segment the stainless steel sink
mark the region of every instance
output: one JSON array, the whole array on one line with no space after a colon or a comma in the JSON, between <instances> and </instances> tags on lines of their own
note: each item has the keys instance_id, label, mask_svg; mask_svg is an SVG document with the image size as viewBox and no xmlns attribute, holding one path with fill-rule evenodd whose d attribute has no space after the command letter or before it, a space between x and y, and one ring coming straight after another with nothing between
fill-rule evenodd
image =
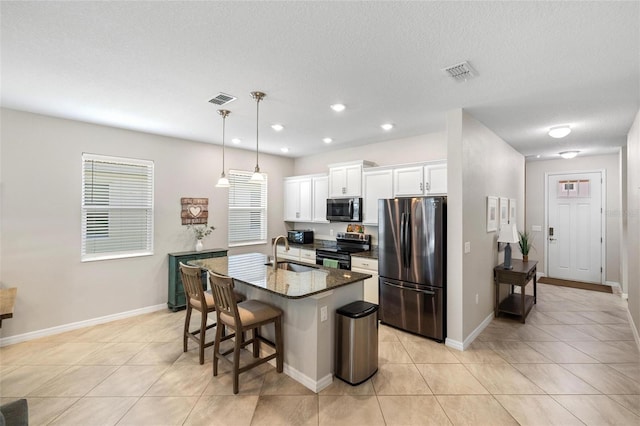
<instances>
[{"instance_id":1,"label":"stainless steel sink","mask_svg":"<svg viewBox=\"0 0 640 426\"><path fill-rule=\"evenodd\" d=\"M307 272L319 269L317 267L297 264L288 262L278 262L276 268L279 269L295 272ZM273 267L273 263L267 263L266 266Z\"/></svg>"}]
</instances>

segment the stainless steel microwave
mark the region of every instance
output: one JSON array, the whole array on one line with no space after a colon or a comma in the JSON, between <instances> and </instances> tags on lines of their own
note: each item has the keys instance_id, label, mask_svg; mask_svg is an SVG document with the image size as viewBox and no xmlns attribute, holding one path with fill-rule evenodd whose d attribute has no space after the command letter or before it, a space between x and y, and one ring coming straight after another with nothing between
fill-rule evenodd
<instances>
[{"instance_id":1,"label":"stainless steel microwave","mask_svg":"<svg viewBox=\"0 0 640 426\"><path fill-rule=\"evenodd\" d=\"M327 213L326 220L333 222L362 222L362 198L341 198L335 199L327 199L327 207L326 211Z\"/></svg>"}]
</instances>

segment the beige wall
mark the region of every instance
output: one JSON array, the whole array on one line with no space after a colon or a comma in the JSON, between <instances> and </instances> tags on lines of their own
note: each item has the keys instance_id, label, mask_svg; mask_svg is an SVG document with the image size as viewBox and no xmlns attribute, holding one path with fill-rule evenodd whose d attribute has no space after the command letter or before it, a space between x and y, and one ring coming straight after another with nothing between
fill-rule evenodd
<instances>
[{"instance_id":1,"label":"beige wall","mask_svg":"<svg viewBox=\"0 0 640 426\"><path fill-rule=\"evenodd\" d=\"M626 236L627 254L628 255L627 270L628 307L635 326L636 332L640 331L640 248L639 244L640 240L640 111L639 111L628 134L627 143L627 216Z\"/></svg>"},{"instance_id":2,"label":"beige wall","mask_svg":"<svg viewBox=\"0 0 640 426\"><path fill-rule=\"evenodd\" d=\"M1 113L2 187L0 225L2 258L0 266L2 286L18 286L18 295L14 318L3 322L2 335L6 337L167 303L167 253L190 250L195 246L193 237L180 222L180 197L209 197L210 223L218 228L204 242L206 248L227 247L227 190L213 187L221 171L221 146L195 142L3 109ZM81 173L81 156L83 152L153 160L155 165L154 256L80 263ZM269 155L260 155L260 167L269 177L268 200L281 200L283 193L282 177L293 174L293 160ZM255 152L227 148L226 166L233 169L252 170L255 164ZM268 236L284 233L282 202L273 202L269 205ZM270 245L245 247L241 250L268 252Z\"/></svg>"},{"instance_id":3,"label":"beige wall","mask_svg":"<svg viewBox=\"0 0 640 426\"><path fill-rule=\"evenodd\" d=\"M606 155L577 157L570 160L560 159L544 161L531 161L526 163L526 229L530 231L533 225L541 226L542 232L533 232L535 249L530 252L530 258L539 261L538 272L545 272L545 201L545 173L554 173L605 170L606 184L603 188L606 192L605 220L606 232L606 261L605 265L606 273L605 279L609 282L620 283L621 264L620 259L620 236L622 216L620 184L620 154Z\"/></svg>"}]
</instances>

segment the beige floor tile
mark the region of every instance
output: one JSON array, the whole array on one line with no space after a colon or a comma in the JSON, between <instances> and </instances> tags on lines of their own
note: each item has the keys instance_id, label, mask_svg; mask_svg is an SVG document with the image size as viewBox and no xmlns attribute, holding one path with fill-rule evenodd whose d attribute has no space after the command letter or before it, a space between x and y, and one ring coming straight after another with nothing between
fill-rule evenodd
<instances>
[{"instance_id":1,"label":"beige floor tile","mask_svg":"<svg viewBox=\"0 0 640 426\"><path fill-rule=\"evenodd\" d=\"M203 393L204 396L219 395L233 395L233 378L230 371L219 371L217 376L211 377ZM259 395L261 391L265 378L266 374L260 372L255 370L250 370L239 375L239 395ZM209 365L209 369L211 369L211 365Z\"/></svg>"},{"instance_id":2,"label":"beige floor tile","mask_svg":"<svg viewBox=\"0 0 640 426\"><path fill-rule=\"evenodd\" d=\"M531 325L546 324L561 324L563 323L553 316L548 311L547 313L539 312L534 308L528 315L526 319L526 323ZM538 297L538 303L545 303L539 299L541 298Z\"/></svg>"},{"instance_id":3,"label":"beige floor tile","mask_svg":"<svg viewBox=\"0 0 640 426\"><path fill-rule=\"evenodd\" d=\"M0 377L0 394L4 397L24 397L34 390L43 385L50 380L61 374L70 367L66 366L19 366L19 367L6 373L3 373Z\"/></svg>"},{"instance_id":4,"label":"beige floor tile","mask_svg":"<svg viewBox=\"0 0 640 426\"><path fill-rule=\"evenodd\" d=\"M73 341L78 342L100 342L107 343L112 341L125 330L124 326L116 323L117 322L111 322L107 323L85 328L77 331L82 331L82 333L74 336Z\"/></svg>"},{"instance_id":5,"label":"beige floor tile","mask_svg":"<svg viewBox=\"0 0 640 426\"><path fill-rule=\"evenodd\" d=\"M413 362L411 358L405 349L404 346L397 341L386 341L382 342L378 342L378 365L389 363L411 363Z\"/></svg>"},{"instance_id":6,"label":"beige floor tile","mask_svg":"<svg viewBox=\"0 0 640 426\"><path fill-rule=\"evenodd\" d=\"M467 425L471 426L486 425L498 426L499 425L517 425L515 419L498 403L496 399L489 395L474 395L472 396L436 396L437 399L447 415L454 425Z\"/></svg>"},{"instance_id":7,"label":"beige floor tile","mask_svg":"<svg viewBox=\"0 0 640 426\"><path fill-rule=\"evenodd\" d=\"M264 382L262 386L261 395L312 395L315 393L290 377L283 373L279 373L274 369L264 375Z\"/></svg>"},{"instance_id":8,"label":"beige floor tile","mask_svg":"<svg viewBox=\"0 0 640 426\"><path fill-rule=\"evenodd\" d=\"M182 425L195 405L198 399L197 397L142 397L135 404L118 423L118 426L149 426Z\"/></svg>"},{"instance_id":9,"label":"beige floor tile","mask_svg":"<svg viewBox=\"0 0 640 426\"><path fill-rule=\"evenodd\" d=\"M427 340L424 336L417 335L412 333L397 329L393 328L389 328L393 330L395 334L399 341L403 342L412 341L416 341L421 342ZM436 344L438 343L434 342L432 342Z\"/></svg>"},{"instance_id":10,"label":"beige floor tile","mask_svg":"<svg viewBox=\"0 0 640 426\"><path fill-rule=\"evenodd\" d=\"M574 416L567 410L549 396L543 395L494 395L499 402L516 420L521 426L529 426L550 425L565 426L582 425L583 423Z\"/></svg>"},{"instance_id":11,"label":"beige floor tile","mask_svg":"<svg viewBox=\"0 0 640 426\"><path fill-rule=\"evenodd\" d=\"M556 364L514 364L513 366L525 376L539 387L549 394L598 394L601 393L588 384L560 366Z\"/></svg>"},{"instance_id":12,"label":"beige floor tile","mask_svg":"<svg viewBox=\"0 0 640 426\"><path fill-rule=\"evenodd\" d=\"M84 396L90 391L114 372L118 368L114 366L72 366L53 379L30 392L28 396L43 397L71 397L75 396L80 397Z\"/></svg>"},{"instance_id":13,"label":"beige floor tile","mask_svg":"<svg viewBox=\"0 0 640 426\"><path fill-rule=\"evenodd\" d=\"M128 365L146 365L169 364L173 364L183 353L183 346L181 340L168 343L160 342L152 342L147 345L127 362ZM209 362L212 358L208 358Z\"/></svg>"},{"instance_id":14,"label":"beige floor tile","mask_svg":"<svg viewBox=\"0 0 640 426\"><path fill-rule=\"evenodd\" d=\"M394 329L390 327L383 324L379 324L378 333L378 338L379 342L398 342L399 340L396 334Z\"/></svg>"},{"instance_id":15,"label":"beige floor tile","mask_svg":"<svg viewBox=\"0 0 640 426\"><path fill-rule=\"evenodd\" d=\"M148 343L107 343L101 349L90 354L78 361L77 365L113 365L117 366L122 365L132 358L136 354L142 350Z\"/></svg>"},{"instance_id":16,"label":"beige floor tile","mask_svg":"<svg viewBox=\"0 0 640 426\"><path fill-rule=\"evenodd\" d=\"M148 366L130 366L126 365L120 367L106 379L90 391L86 396L142 396L158 379L165 371L167 367L162 365L158 366L154 365Z\"/></svg>"},{"instance_id":17,"label":"beige floor tile","mask_svg":"<svg viewBox=\"0 0 640 426\"><path fill-rule=\"evenodd\" d=\"M632 380L623 374L608 366L603 364L563 364L563 367L591 385L604 394L640 394L640 383Z\"/></svg>"},{"instance_id":18,"label":"beige floor tile","mask_svg":"<svg viewBox=\"0 0 640 426\"><path fill-rule=\"evenodd\" d=\"M29 422L30 426L47 425L78 400L80 398L36 398L32 397L28 399L28 412ZM17 398L0 398L0 404L11 402Z\"/></svg>"},{"instance_id":19,"label":"beige floor tile","mask_svg":"<svg viewBox=\"0 0 640 426\"><path fill-rule=\"evenodd\" d=\"M628 320L612 314L607 312L599 311L589 311L585 312L579 312L580 315L595 322L599 324L621 324L619 323L627 324Z\"/></svg>"},{"instance_id":20,"label":"beige floor tile","mask_svg":"<svg viewBox=\"0 0 640 426\"><path fill-rule=\"evenodd\" d=\"M609 398L604 395L581 395L577 396L561 395L554 395L553 398L570 411L575 416L587 425L601 426L602 425L636 425L640 423L640 417L634 414Z\"/></svg>"},{"instance_id":21,"label":"beige floor tile","mask_svg":"<svg viewBox=\"0 0 640 426\"><path fill-rule=\"evenodd\" d=\"M632 341L634 340L633 334L630 328L622 329L619 327L614 327L619 324L608 325L596 324L583 324L579 325L574 325L577 329L594 337L601 341L627 340Z\"/></svg>"},{"instance_id":22,"label":"beige floor tile","mask_svg":"<svg viewBox=\"0 0 640 426\"><path fill-rule=\"evenodd\" d=\"M537 327L560 340L565 341L598 341L595 337L581 331L574 325L538 325Z\"/></svg>"},{"instance_id":23,"label":"beige floor tile","mask_svg":"<svg viewBox=\"0 0 640 426\"><path fill-rule=\"evenodd\" d=\"M581 324L596 324L595 322L575 312L545 312L546 315L555 319L559 321L560 324L566 324L570 325Z\"/></svg>"},{"instance_id":24,"label":"beige floor tile","mask_svg":"<svg viewBox=\"0 0 640 426\"><path fill-rule=\"evenodd\" d=\"M539 303L536 305L536 309L541 312L576 312L587 311L588 307L582 304L568 300L562 300L558 301L546 301L543 303Z\"/></svg>"},{"instance_id":25,"label":"beige floor tile","mask_svg":"<svg viewBox=\"0 0 640 426\"><path fill-rule=\"evenodd\" d=\"M319 426L360 425L365 425L369 426L380 425L385 425L384 420L378 399L374 396L357 396L346 395L342 396L319 396Z\"/></svg>"},{"instance_id":26,"label":"beige floor tile","mask_svg":"<svg viewBox=\"0 0 640 426\"><path fill-rule=\"evenodd\" d=\"M320 392L319 391L319 395L376 395L373 387L372 380L370 379L356 386L353 386L339 379L334 377L332 384L327 387Z\"/></svg>"},{"instance_id":27,"label":"beige floor tile","mask_svg":"<svg viewBox=\"0 0 640 426\"><path fill-rule=\"evenodd\" d=\"M32 356L29 364L46 365L74 365L87 356L92 353L101 350L107 344L103 343L83 342L79 343L75 342L60 342L50 348L43 350Z\"/></svg>"},{"instance_id":28,"label":"beige floor tile","mask_svg":"<svg viewBox=\"0 0 640 426\"><path fill-rule=\"evenodd\" d=\"M39 340L37 340L30 342L25 342L0 348L0 360L3 365L38 365L32 363L31 360L40 356L41 353L57 346L58 342L43 342Z\"/></svg>"},{"instance_id":29,"label":"beige floor tile","mask_svg":"<svg viewBox=\"0 0 640 426\"><path fill-rule=\"evenodd\" d=\"M627 409L640 417L640 395L619 395L609 394L608 397L617 402Z\"/></svg>"},{"instance_id":30,"label":"beige floor tile","mask_svg":"<svg viewBox=\"0 0 640 426\"><path fill-rule=\"evenodd\" d=\"M252 419L251 424L256 426L301 425L318 425L318 396L314 395L294 396L283 396L265 395L259 397Z\"/></svg>"},{"instance_id":31,"label":"beige floor tile","mask_svg":"<svg viewBox=\"0 0 640 426\"><path fill-rule=\"evenodd\" d=\"M458 360L445 345L436 342L425 338L419 338L419 340L404 340L402 343L407 352L410 356L414 363L459 363Z\"/></svg>"},{"instance_id":32,"label":"beige floor tile","mask_svg":"<svg viewBox=\"0 0 640 426\"><path fill-rule=\"evenodd\" d=\"M488 343L477 340L470 345L470 347L463 351L454 350L450 348L450 352L462 363L505 363L506 361L497 353L490 348Z\"/></svg>"},{"instance_id":33,"label":"beige floor tile","mask_svg":"<svg viewBox=\"0 0 640 426\"><path fill-rule=\"evenodd\" d=\"M437 395L458 394L488 394L488 392L468 370L461 364L417 364L418 369L426 381L432 392Z\"/></svg>"},{"instance_id":34,"label":"beige floor tile","mask_svg":"<svg viewBox=\"0 0 640 426\"><path fill-rule=\"evenodd\" d=\"M138 398L134 397L102 397L98 398L94 397L90 398L86 397L79 400L54 420L50 425L63 426L61 425L76 426L82 425L103 426L115 425L136 402Z\"/></svg>"},{"instance_id":35,"label":"beige floor tile","mask_svg":"<svg viewBox=\"0 0 640 426\"><path fill-rule=\"evenodd\" d=\"M491 394L541 394L545 392L528 379L512 366L507 364L467 364L465 366Z\"/></svg>"},{"instance_id":36,"label":"beige floor tile","mask_svg":"<svg viewBox=\"0 0 640 426\"><path fill-rule=\"evenodd\" d=\"M640 363L627 363L625 364L606 364L608 365L626 376L639 383L640 383Z\"/></svg>"},{"instance_id":37,"label":"beige floor tile","mask_svg":"<svg viewBox=\"0 0 640 426\"><path fill-rule=\"evenodd\" d=\"M9 373L9 372L18 368L20 368L20 366L18 365L5 365L1 364L1 360L2 361L0 358L0 375L3 375Z\"/></svg>"},{"instance_id":38,"label":"beige floor tile","mask_svg":"<svg viewBox=\"0 0 640 426\"><path fill-rule=\"evenodd\" d=\"M372 382L377 395L423 395L432 393L416 366L413 364L386 364L379 367L378 372L372 377Z\"/></svg>"},{"instance_id":39,"label":"beige floor tile","mask_svg":"<svg viewBox=\"0 0 640 426\"><path fill-rule=\"evenodd\" d=\"M258 400L258 395L214 395L212 396L204 396L200 398L184 424L186 426L249 426L251 422Z\"/></svg>"},{"instance_id":40,"label":"beige floor tile","mask_svg":"<svg viewBox=\"0 0 640 426\"><path fill-rule=\"evenodd\" d=\"M530 347L544 356L551 361L562 364L563 363L595 363L599 362L595 359L574 348L566 343L558 341L559 342L526 342Z\"/></svg>"},{"instance_id":41,"label":"beige floor tile","mask_svg":"<svg viewBox=\"0 0 640 426\"><path fill-rule=\"evenodd\" d=\"M640 361L640 356L637 349L624 344L626 342L601 342L597 341L593 342L567 342L572 346L603 363L636 363Z\"/></svg>"},{"instance_id":42,"label":"beige floor tile","mask_svg":"<svg viewBox=\"0 0 640 426\"><path fill-rule=\"evenodd\" d=\"M195 367L187 364L174 364L166 370L162 376L155 382L144 396L200 396L210 381L212 376L211 366L206 364L202 366L199 365Z\"/></svg>"},{"instance_id":43,"label":"beige floor tile","mask_svg":"<svg viewBox=\"0 0 640 426\"><path fill-rule=\"evenodd\" d=\"M517 341L499 341L495 342L488 342L487 346L509 363L549 363L550 360L523 342Z\"/></svg>"},{"instance_id":44,"label":"beige floor tile","mask_svg":"<svg viewBox=\"0 0 640 426\"><path fill-rule=\"evenodd\" d=\"M557 341L558 339L550 334L542 330L534 325L529 324L525 324L517 328L515 332L518 340L523 341Z\"/></svg>"},{"instance_id":45,"label":"beige floor tile","mask_svg":"<svg viewBox=\"0 0 640 426\"><path fill-rule=\"evenodd\" d=\"M446 425L450 425L451 423L435 397L426 395L422 396L382 396L378 397L379 402L386 425L389 426L401 425L406 426L431 425L435 426Z\"/></svg>"}]
</instances>

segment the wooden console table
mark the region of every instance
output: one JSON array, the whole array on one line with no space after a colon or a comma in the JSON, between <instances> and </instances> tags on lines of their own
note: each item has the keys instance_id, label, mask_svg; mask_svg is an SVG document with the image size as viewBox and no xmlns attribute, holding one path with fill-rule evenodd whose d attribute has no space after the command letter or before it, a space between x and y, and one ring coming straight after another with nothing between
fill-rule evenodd
<instances>
[{"instance_id":1,"label":"wooden console table","mask_svg":"<svg viewBox=\"0 0 640 426\"><path fill-rule=\"evenodd\" d=\"M522 323L525 323L525 319L532 307L537 301L537 281L536 277L537 269L537 261L533 261L523 262L522 260L512 259L512 263L513 269L504 269L504 263L494 267L495 300L494 307L494 317L496 317L502 312L520 316ZM499 294L500 284L507 284L512 286L509 295L502 301L499 300ZM525 289L527 285L533 279L533 296L525 295ZM514 294L514 286L520 286L520 294Z\"/></svg>"},{"instance_id":2,"label":"wooden console table","mask_svg":"<svg viewBox=\"0 0 640 426\"><path fill-rule=\"evenodd\" d=\"M168 294L168 308L175 312L186 307L186 300L183 286L179 269L179 263L181 262L186 264L188 261L218 257L223 257L227 256L227 249L216 248L216 249L171 253L168 254L169 259ZM202 278L203 288L207 289L207 274L203 274Z\"/></svg>"}]
</instances>

